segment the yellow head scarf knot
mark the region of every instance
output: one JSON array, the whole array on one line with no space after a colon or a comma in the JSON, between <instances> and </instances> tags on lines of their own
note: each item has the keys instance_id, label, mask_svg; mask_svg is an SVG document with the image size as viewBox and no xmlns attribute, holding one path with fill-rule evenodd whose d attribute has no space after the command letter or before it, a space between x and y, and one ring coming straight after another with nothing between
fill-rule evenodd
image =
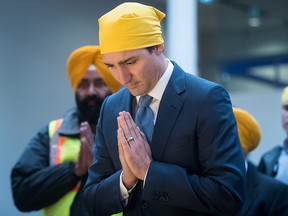
<instances>
[{"instance_id":1,"label":"yellow head scarf knot","mask_svg":"<svg viewBox=\"0 0 288 216\"><path fill-rule=\"evenodd\" d=\"M238 133L240 141L242 148L245 153L248 153L257 147L259 143L261 138L261 134L260 127L258 123L254 117L246 111L239 108L234 107L233 110L236 120L238 129Z\"/></svg>"},{"instance_id":2,"label":"yellow head scarf knot","mask_svg":"<svg viewBox=\"0 0 288 216\"><path fill-rule=\"evenodd\" d=\"M103 62L102 56L101 55L99 46L85 46L77 49L72 52L68 59L67 64L67 68L68 76L74 91L75 93L81 80L87 71L89 67L91 64L95 65L97 71L104 81L112 93L116 92L120 89L120 85L114 78L111 74L109 70Z\"/></svg>"},{"instance_id":3,"label":"yellow head scarf knot","mask_svg":"<svg viewBox=\"0 0 288 216\"><path fill-rule=\"evenodd\" d=\"M106 14L99 18L99 38L101 50L101 54L120 51L137 49L149 47L163 43L164 41L162 37L161 25L160 24L161 21L166 15L154 7L145 5L138 3L127 2L120 5Z\"/></svg>"},{"instance_id":4,"label":"yellow head scarf knot","mask_svg":"<svg viewBox=\"0 0 288 216\"><path fill-rule=\"evenodd\" d=\"M282 93L282 98L281 99L282 103L284 103L288 102L288 87L285 87Z\"/></svg>"}]
</instances>

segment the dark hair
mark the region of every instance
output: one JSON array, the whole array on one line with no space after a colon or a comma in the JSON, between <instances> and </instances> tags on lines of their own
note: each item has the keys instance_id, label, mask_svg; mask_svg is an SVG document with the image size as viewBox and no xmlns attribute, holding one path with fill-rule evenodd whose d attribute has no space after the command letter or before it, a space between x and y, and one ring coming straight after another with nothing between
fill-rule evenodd
<instances>
[{"instance_id":1,"label":"dark hair","mask_svg":"<svg viewBox=\"0 0 288 216\"><path fill-rule=\"evenodd\" d=\"M151 55L156 46L151 46L146 48Z\"/></svg>"}]
</instances>

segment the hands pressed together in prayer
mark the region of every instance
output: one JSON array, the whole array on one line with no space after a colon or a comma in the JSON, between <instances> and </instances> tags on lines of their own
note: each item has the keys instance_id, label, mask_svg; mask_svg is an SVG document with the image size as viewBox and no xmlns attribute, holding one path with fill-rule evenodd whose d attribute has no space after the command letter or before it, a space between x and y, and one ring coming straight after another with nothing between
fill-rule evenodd
<instances>
[{"instance_id":1,"label":"hands pressed together in prayer","mask_svg":"<svg viewBox=\"0 0 288 216\"><path fill-rule=\"evenodd\" d=\"M117 119L118 123L118 146L119 156L122 166L123 171L122 178L123 183L128 190L136 183L138 179L143 180L149 167L150 163L152 160L152 155L150 147L143 132L139 129L133 120L129 112L121 111Z\"/></svg>"},{"instance_id":2,"label":"hands pressed together in prayer","mask_svg":"<svg viewBox=\"0 0 288 216\"><path fill-rule=\"evenodd\" d=\"M93 158L93 157L94 135L91 130L90 125L87 123L89 122L82 122L80 128L80 142L81 140L80 150L78 158L78 161L75 166L75 174L80 177L84 176L88 171L88 169L92 162Z\"/></svg>"}]
</instances>

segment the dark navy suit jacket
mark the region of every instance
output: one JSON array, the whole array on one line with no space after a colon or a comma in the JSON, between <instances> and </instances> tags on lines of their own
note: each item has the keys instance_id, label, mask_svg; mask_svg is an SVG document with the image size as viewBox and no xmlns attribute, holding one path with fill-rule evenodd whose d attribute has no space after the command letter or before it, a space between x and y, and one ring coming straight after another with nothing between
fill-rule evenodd
<instances>
[{"instance_id":1,"label":"dark navy suit jacket","mask_svg":"<svg viewBox=\"0 0 288 216\"><path fill-rule=\"evenodd\" d=\"M248 162L246 196L244 204L241 210L237 215L238 216L288 216L288 200L287 196L288 192L288 186L281 182L269 176L260 173L252 163Z\"/></svg>"},{"instance_id":2,"label":"dark navy suit jacket","mask_svg":"<svg viewBox=\"0 0 288 216\"><path fill-rule=\"evenodd\" d=\"M107 98L103 104L97 127L93 163L89 170L89 176L85 187L84 198L91 215L110 215L117 212L124 211L125 215L131 215L135 216L146 215L156 216L161 215L165 216L180 215L217 215L234 213L241 208L244 196L245 174L244 160L237 132L237 128L228 93L219 85L190 74L184 72L174 61L174 70L162 97L159 108L153 134L151 146L153 159L146 177L145 187L140 180L130 196L128 205L123 209L120 199L119 178L121 171L121 165L118 154L117 139L117 116L120 111L127 111L132 112L132 102L133 98L128 89L124 88Z\"/></svg>"}]
</instances>

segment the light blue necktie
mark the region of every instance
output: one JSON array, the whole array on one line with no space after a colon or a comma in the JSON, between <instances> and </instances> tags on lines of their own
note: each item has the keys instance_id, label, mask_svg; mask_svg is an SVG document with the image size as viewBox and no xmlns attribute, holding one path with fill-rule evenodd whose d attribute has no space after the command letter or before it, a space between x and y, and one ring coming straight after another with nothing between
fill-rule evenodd
<instances>
[{"instance_id":1,"label":"light blue necktie","mask_svg":"<svg viewBox=\"0 0 288 216\"><path fill-rule=\"evenodd\" d=\"M148 95L144 95L146 96L141 96L139 102L139 107L136 113L135 120L136 125L140 128L141 131L145 134L148 141L151 145L152 136L154 127L154 116L153 112L149 106L153 99L154 98Z\"/></svg>"}]
</instances>

